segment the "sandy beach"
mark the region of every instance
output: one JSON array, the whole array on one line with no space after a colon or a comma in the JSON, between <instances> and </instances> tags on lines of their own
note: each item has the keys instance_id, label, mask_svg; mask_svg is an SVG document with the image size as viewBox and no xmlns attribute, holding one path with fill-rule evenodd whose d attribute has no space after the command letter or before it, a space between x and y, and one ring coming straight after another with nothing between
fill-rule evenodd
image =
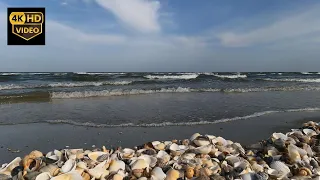
<instances>
[{"instance_id":1,"label":"sandy beach","mask_svg":"<svg viewBox=\"0 0 320 180\"><path fill-rule=\"evenodd\" d=\"M129 127L107 128L97 128L68 125L39 123L31 124L10 125L0 126L0 139L1 143L0 152L0 163L8 162L18 156L22 157L33 150L39 150L43 152L48 152L54 149L73 148L82 148L93 149L92 146L99 147L105 146L109 148L121 146L122 147L133 147L150 141L159 140L185 139L190 137L193 133L198 132L202 134L210 134L223 137L242 144L247 145L266 139L274 132L286 132L293 128L299 128L303 122L311 120L318 122L320 116L319 112L292 112L288 113L278 113L250 119L251 120L244 120L221 123L209 125L183 126L149 127Z\"/></svg>"}]
</instances>

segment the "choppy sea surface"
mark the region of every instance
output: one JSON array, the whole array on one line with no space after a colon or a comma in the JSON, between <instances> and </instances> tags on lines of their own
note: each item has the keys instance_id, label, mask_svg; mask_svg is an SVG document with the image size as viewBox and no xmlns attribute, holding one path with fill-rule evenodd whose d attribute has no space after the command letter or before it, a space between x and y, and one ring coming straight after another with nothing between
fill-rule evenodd
<instances>
[{"instance_id":1,"label":"choppy sea surface","mask_svg":"<svg viewBox=\"0 0 320 180\"><path fill-rule=\"evenodd\" d=\"M316 72L260 72L232 73L200 72L150 73L126 73L122 72L102 73L79 72L75 73L18 73L2 72L0 76L0 125L36 123L42 122L51 123L60 123L94 127L161 126L209 124L247 119L280 112L300 112L320 111L320 73Z\"/></svg>"}]
</instances>

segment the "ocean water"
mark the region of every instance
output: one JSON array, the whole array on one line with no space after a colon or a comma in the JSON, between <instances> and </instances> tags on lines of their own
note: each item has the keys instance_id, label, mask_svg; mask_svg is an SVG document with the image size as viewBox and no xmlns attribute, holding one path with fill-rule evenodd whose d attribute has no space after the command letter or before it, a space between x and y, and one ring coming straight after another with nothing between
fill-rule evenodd
<instances>
[{"instance_id":1,"label":"ocean water","mask_svg":"<svg viewBox=\"0 0 320 180\"><path fill-rule=\"evenodd\" d=\"M222 122L242 120L282 112L309 112L320 111L320 72L273 72L221 73L210 72L196 73L191 72L169 73L97 73L79 72L77 73L0 73L0 125L38 123L68 124L94 127L171 126L221 123Z\"/></svg>"}]
</instances>

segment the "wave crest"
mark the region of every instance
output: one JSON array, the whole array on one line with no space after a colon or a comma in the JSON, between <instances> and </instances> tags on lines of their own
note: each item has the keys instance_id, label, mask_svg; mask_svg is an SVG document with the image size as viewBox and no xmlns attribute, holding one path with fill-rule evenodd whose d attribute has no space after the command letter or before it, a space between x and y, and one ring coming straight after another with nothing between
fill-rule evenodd
<instances>
[{"instance_id":1,"label":"wave crest","mask_svg":"<svg viewBox=\"0 0 320 180\"><path fill-rule=\"evenodd\" d=\"M135 124L131 123L117 124L99 124L91 122L79 122L71 120L49 120L45 121L45 122L53 124L69 124L79 126L94 127L98 128L109 127L153 127L174 126L184 126L201 125L214 124L227 122L240 120L244 120L262 116L270 114L285 112L305 112L320 111L320 108L316 107L315 108L311 108L291 109L279 111L273 110L275 111L269 111L257 112L249 115L243 116L239 116L231 118L227 118L210 121L206 121L186 122L171 122L153 123L149 123Z\"/></svg>"},{"instance_id":2,"label":"wave crest","mask_svg":"<svg viewBox=\"0 0 320 180\"><path fill-rule=\"evenodd\" d=\"M148 75L144 76L145 78L150 79L194 79L198 77L199 75L200 74L191 73L193 74L189 74L175 75Z\"/></svg>"}]
</instances>

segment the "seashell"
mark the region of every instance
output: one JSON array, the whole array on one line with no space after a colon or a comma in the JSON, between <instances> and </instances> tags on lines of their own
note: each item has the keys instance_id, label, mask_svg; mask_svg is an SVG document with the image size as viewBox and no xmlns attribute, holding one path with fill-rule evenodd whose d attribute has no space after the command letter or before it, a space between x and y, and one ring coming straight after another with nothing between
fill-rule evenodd
<instances>
[{"instance_id":1,"label":"seashell","mask_svg":"<svg viewBox=\"0 0 320 180\"><path fill-rule=\"evenodd\" d=\"M132 173L136 178L140 178L143 174L144 170L142 169L134 169L133 171L132 169Z\"/></svg>"},{"instance_id":2,"label":"seashell","mask_svg":"<svg viewBox=\"0 0 320 180\"><path fill-rule=\"evenodd\" d=\"M214 139L213 138L212 143L220 146L227 146L228 145L228 141L221 137L218 137Z\"/></svg>"},{"instance_id":3,"label":"seashell","mask_svg":"<svg viewBox=\"0 0 320 180\"><path fill-rule=\"evenodd\" d=\"M127 159L132 158L135 154L135 150L127 148L126 148L122 150L120 154L121 154L121 158Z\"/></svg>"},{"instance_id":4,"label":"seashell","mask_svg":"<svg viewBox=\"0 0 320 180\"><path fill-rule=\"evenodd\" d=\"M197 133L196 133L192 135L189 140L192 142L199 136L201 136L201 134Z\"/></svg>"},{"instance_id":5,"label":"seashell","mask_svg":"<svg viewBox=\"0 0 320 180\"><path fill-rule=\"evenodd\" d=\"M169 148L171 152L174 156L178 156L184 153L184 152L189 148L183 145L179 145L174 143L172 144L171 144Z\"/></svg>"},{"instance_id":6,"label":"seashell","mask_svg":"<svg viewBox=\"0 0 320 180\"><path fill-rule=\"evenodd\" d=\"M29 172L22 177L23 178L29 180L30 179L31 180L35 180L38 175L42 173L35 171L31 171L33 172Z\"/></svg>"},{"instance_id":7,"label":"seashell","mask_svg":"<svg viewBox=\"0 0 320 180\"><path fill-rule=\"evenodd\" d=\"M142 156L132 158L129 160L133 161L129 164L133 164L134 162L135 161L139 159L141 159L145 161L148 165L148 166L153 167L155 166L157 162L157 158L155 157L154 157L147 155L140 155Z\"/></svg>"},{"instance_id":8,"label":"seashell","mask_svg":"<svg viewBox=\"0 0 320 180\"><path fill-rule=\"evenodd\" d=\"M88 153L88 156L91 160L101 162L105 160L108 160L109 158L109 154L104 152L102 152L96 151L98 152L94 152Z\"/></svg>"},{"instance_id":9,"label":"seashell","mask_svg":"<svg viewBox=\"0 0 320 180\"><path fill-rule=\"evenodd\" d=\"M87 164L85 162L81 161L76 164L77 166L78 167L85 170L87 169Z\"/></svg>"},{"instance_id":10,"label":"seashell","mask_svg":"<svg viewBox=\"0 0 320 180\"><path fill-rule=\"evenodd\" d=\"M303 144L303 149L307 152L308 156L312 157L314 154L310 146L311 145L305 144Z\"/></svg>"},{"instance_id":11,"label":"seashell","mask_svg":"<svg viewBox=\"0 0 320 180\"><path fill-rule=\"evenodd\" d=\"M314 174L320 176L320 168L318 166L316 169L315 167L312 171Z\"/></svg>"},{"instance_id":12,"label":"seashell","mask_svg":"<svg viewBox=\"0 0 320 180\"><path fill-rule=\"evenodd\" d=\"M60 170L62 173L66 173L72 171L74 171L76 168L76 164L75 160L71 159L67 160L61 168Z\"/></svg>"},{"instance_id":13,"label":"seashell","mask_svg":"<svg viewBox=\"0 0 320 180\"><path fill-rule=\"evenodd\" d=\"M162 162L165 163L169 162L170 158L171 158L169 154L167 152L160 150L157 155L156 157L159 159L161 159Z\"/></svg>"},{"instance_id":14,"label":"seashell","mask_svg":"<svg viewBox=\"0 0 320 180\"><path fill-rule=\"evenodd\" d=\"M49 173L50 176L54 176L58 175L58 174L60 170L60 169L57 165L51 164L48 165L43 167L39 170L39 171L43 173Z\"/></svg>"},{"instance_id":15,"label":"seashell","mask_svg":"<svg viewBox=\"0 0 320 180\"><path fill-rule=\"evenodd\" d=\"M11 176L9 175L4 174L0 174L0 179L3 180L10 180Z\"/></svg>"},{"instance_id":16,"label":"seashell","mask_svg":"<svg viewBox=\"0 0 320 180\"><path fill-rule=\"evenodd\" d=\"M151 179L156 180L164 180L166 177L166 175L161 168L157 167L155 167L151 172Z\"/></svg>"},{"instance_id":17,"label":"seashell","mask_svg":"<svg viewBox=\"0 0 320 180\"><path fill-rule=\"evenodd\" d=\"M35 180L50 180L52 176L51 176L49 172L44 172L42 173L37 176L36 176Z\"/></svg>"},{"instance_id":18,"label":"seashell","mask_svg":"<svg viewBox=\"0 0 320 180\"><path fill-rule=\"evenodd\" d=\"M200 154L209 154L207 153L211 152L213 145L209 144L209 145L198 147L194 149L193 149L195 153Z\"/></svg>"},{"instance_id":19,"label":"seashell","mask_svg":"<svg viewBox=\"0 0 320 180\"><path fill-rule=\"evenodd\" d=\"M211 143L209 139L205 136L200 136L196 137L193 141L193 143L197 145L198 146L202 146L209 145Z\"/></svg>"},{"instance_id":20,"label":"seashell","mask_svg":"<svg viewBox=\"0 0 320 180\"><path fill-rule=\"evenodd\" d=\"M240 158L236 156L227 156L225 159L229 165L234 166L236 163L241 162Z\"/></svg>"},{"instance_id":21,"label":"seashell","mask_svg":"<svg viewBox=\"0 0 320 180\"><path fill-rule=\"evenodd\" d=\"M118 172L120 170L125 170L125 163L123 161L117 160L119 161L115 160L112 160L111 162L108 170L111 172L109 173L114 172Z\"/></svg>"},{"instance_id":22,"label":"seashell","mask_svg":"<svg viewBox=\"0 0 320 180\"><path fill-rule=\"evenodd\" d=\"M165 148L165 144L160 142L161 141L153 141L152 144L155 149L160 150L164 150Z\"/></svg>"},{"instance_id":23,"label":"seashell","mask_svg":"<svg viewBox=\"0 0 320 180\"><path fill-rule=\"evenodd\" d=\"M301 157L297 147L294 145L290 144L288 147L288 153L289 157L292 162L297 162L301 161Z\"/></svg>"},{"instance_id":24,"label":"seashell","mask_svg":"<svg viewBox=\"0 0 320 180\"><path fill-rule=\"evenodd\" d=\"M52 180L81 180L83 179L81 175L75 171L72 171L64 174L58 175L60 176L56 176L52 178L50 179Z\"/></svg>"},{"instance_id":25,"label":"seashell","mask_svg":"<svg viewBox=\"0 0 320 180\"><path fill-rule=\"evenodd\" d=\"M181 159L184 160L190 160L195 158L196 154L194 153L183 153L185 154L181 155Z\"/></svg>"},{"instance_id":26,"label":"seashell","mask_svg":"<svg viewBox=\"0 0 320 180\"><path fill-rule=\"evenodd\" d=\"M18 166L19 166L20 163L22 159L19 157L16 158L8 164L4 166L4 167L0 169L0 174L11 175L12 170Z\"/></svg>"},{"instance_id":27,"label":"seashell","mask_svg":"<svg viewBox=\"0 0 320 180\"><path fill-rule=\"evenodd\" d=\"M146 161L142 159L139 159L130 164L131 165L131 169L133 170L137 170L146 169L148 170L149 166Z\"/></svg>"},{"instance_id":28,"label":"seashell","mask_svg":"<svg viewBox=\"0 0 320 180\"><path fill-rule=\"evenodd\" d=\"M280 161L274 161L270 164L270 168L274 169L276 171L272 171L272 173L270 175L273 175L281 179L287 176L290 172L290 170L288 166L282 162ZM269 172L267 173L269 174Z\"/></svg>"},{"instance_id":29,"label":"seashell","mask_svg":"<svg viewBox=\"0 0 320 180\"><path fill-rule=\"evenodd\" d=\"M124 177L119 174L115 174L113 177L113 180L122 180L123 178Z\"/></svg>"},{"instance_id":30,"label":"seashell","mask_svg":"<svg viewBox=\"0 0 320 180\"><path fill-rule=\"evenodd\" d=\"M279 151L283 151L286 147L285 142L286 141L280 138L279 139L275 139L273 142L274 147L278 149Z\"/></svg>"},{"instance_id":31,"label":"seashell","mask_svg":"<svg viewBox=\"0 0 320 180\"><path fill-rule=\"evenodd\" d=\"M318 134L314 131L315 130L310 129L304 129L302 130L305 135L310 136L314 136Z\"/></svg>"},{"instance_id":32,"label":"seashell","mask_svg":"<svg viewBox=\"0 0 320 180\"><path fill-rule=\"evenodd\" d=\"M100 178L104 173L105 175L105 176L109 174L109 171L104 168L104 167L106 163L106 161L104 161L102 162L93 168L88 170L87 172L93 177L97 179L101 179Z\"/></svg>"},{"instance_id":33,"label":"seashell","mask_svg":"<svg viewBox=\"0 0 320 180\"><path fill-rule=\"evenodd\" d=\"M165 180L177 180L178 179L180 175L179 176L179 171L172 169L171 169L166 173L166 177Z\"/></svg>"},{"instance_id":34,"label":"seashell","mask_svg":"<svg viewBox=\"0 0 320 180\"><path fill-rule=\"evenodd\" d=\"M190 167L187 167L185 171L185 174L188 179L190 179L194 176L195 172L194 173L194 168Z\"/></svg>"},{"instance_id":35,"label":"seashell","mask_svg":"<svg viewBox=\"0 0 320 180\"><path fill-rule=\"evenodd\" d=\"M251 149L260 150L264 149L264 144L260 142L258 143L252 144L246 147L247 149Z\"/></svg>"},{"instance_id":36,"label":"seashell","mask_svg":"<svg viewBox=\"0 0 320 180\"><path fill-rule=\"evenodd\" d=\"M149 180L145 177L141 177L137 180Z\"/></svg>"},{"instance_id":37,"label":"seashell","mask_svg":"<svg viewBox=\"0 0 320 180\"><path fill-rule=\"evenodd\" d=\"M244 149L241 145L242 144L236 143L232 143L231 145L234 149L240 153L240 154L245 155L246 153Z\"/></svg>"},{"instance_id":38,"label":"seashell","mask_svg":"<svg viewBox=\"0 0 320 180\"><path fill-rule=\"evenodd\" d=\"M84 180L90 180L90 178L91 178L89 174L85 172L82 172L81 175L83 179Z\"/></svg>"},{"instance_id":39,"label":"seashell","mask_svg":"<svg viewBox=\"0 0 320 180\"><path fill-rule=\"evenodd\" d=\"M288 137L286 137L288 136L282 133L273 133L271 137L273 140L280 139L286 141Z\"/></svg>"},{"instance_id":40,"label":"seashell","mask_svg":"<svg viewBox=\"0 0 320 180\"><path fill-rule=\"evenodd\" d=\"M305 167L303 167L299 169L298 174L298 175L303 176L308 176L312 175L312 174L311 170Z\"/></svg>"},{"instance_id":41,"label":"seashell","mask_svg":"<svg viewBox=\"0 0 320 180\"><path fill-rule=\"evenodd\" d=\"M39 169L41 164L41 159L37 156L41 155L36 151L32 154L31 153L23 158L22 162L24 169L23 175L24 175L29 171L35 171ZM30 168L31 166L31 170Z\"/></svg>"}]
</instances>

